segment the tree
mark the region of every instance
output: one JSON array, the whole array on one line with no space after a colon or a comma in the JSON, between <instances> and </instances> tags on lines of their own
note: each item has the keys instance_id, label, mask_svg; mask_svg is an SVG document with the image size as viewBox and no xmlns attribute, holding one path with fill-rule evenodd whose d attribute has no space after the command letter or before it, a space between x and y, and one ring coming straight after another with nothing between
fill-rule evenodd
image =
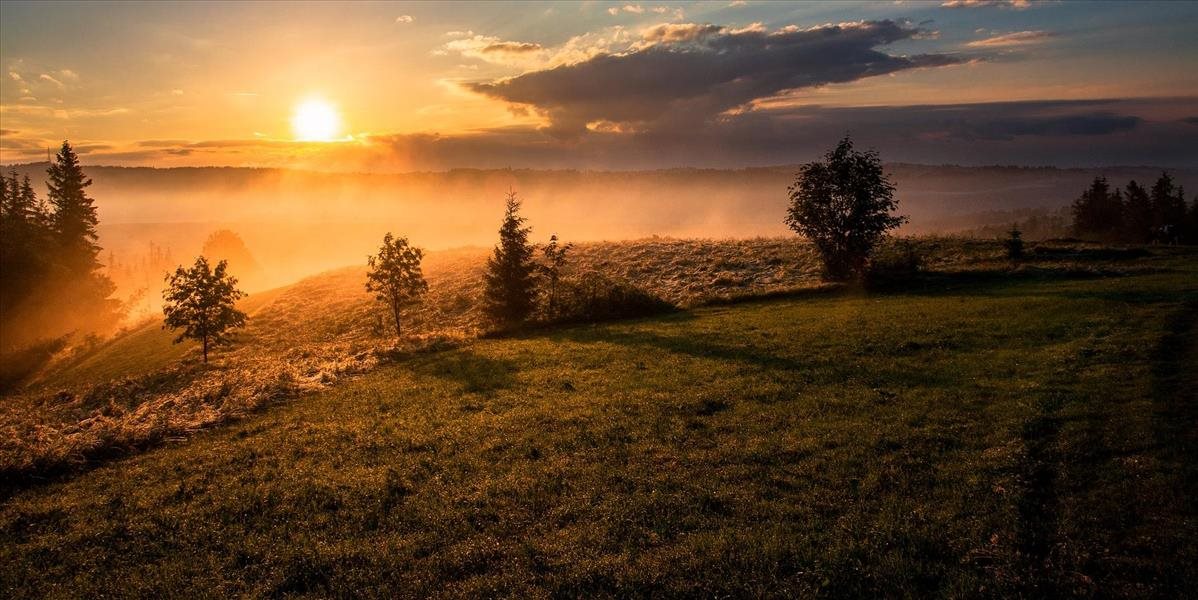
<instances>
[{"instance_id":1,"label":"tree","mask_svg":"<svg viewBox=\"0 0 1198 600\"><path fill-rule=\"evenodd\" d=\"M1138 243L1146 243L1152 240L1154 225L1154 219L1152 205L1147 191L1135 181L1131 180L1126 186L1125 200L1123 214L1123 238L1129 242Z\"/></svg>"},{"instance_id":2,"label":"tree","mask_svg":"<svg viewBox=\"0 0 1198 600\"><path fill-rule=\"evenodd\" d=\"M1186 240L1186 244L1198 244L1198 194L1196 194L1193 199L1187 214L1187 222L1188 224Z\"/></svg>"},{"instance_id":3,"label":"tree","mask_svg":"<svg viewBox=\"0 0 1198 600\"><path fill-rule=\"evenodd\" d=\"M98 218L93 199L87 196L86 189L93 183L83 172L77 155L73 150L68 141L64 141L55 161L47 170L48 176L49 201L54 210L52 224L65 263L72 272L78 274L89 274L99 268L97 257L100 250L97 232Z\"/></svg>"},{"instance_id":4,"label":"tree","mask_svg":"<svg viewBox=\"0 0 1198 600\"><path fill-rule=\"evenodd\" d=\"M558 236L552 234L549 243L541 250L545 261L539 268L545 278L546 288L546 313L549 318L553 318L557 313L557 291L562 272L565 266L567 253L573 248L573 243L567 243L559 246Z\"/></svg>"},{"instance_id":5,"label":"tree","mask_svg":"<svg viewBox=\"0 0 1198 600\"><path fill-rule=\"evenodd\" d=\"M247 295L236 288L237 279L226 273L227 263L222 259L213 270L205 257L199 256L189 270L179 265L174 274L167 274L168 289L164 292L164 328L183 330L173 342L178 343L190 338L202 342L203 362L207 364L210 347L228 342L230 329L245 326L246 314L235 308L235 302Z\"/></svg>"},{"instance_id":6,"label":"tree","mask_svg":"<svg viewBox=\"0 0 1198 600\"><path fill-rule=\"evenodd\" d=\"M895 188L885 175L878 154L873 151L859 152L854 150L850 138L846 136L835 148L827 153L823 162L813 162L801 166L794 182L788 189L790 204L785 222L793 230L811 240L819 251L828 277L832 279L846 279L863 273L872 252L888 231L906 222L906 217L891 214L898 206L893 194Z\"/></svg>"},{"instance_id":7,"label":"tree","mask_svg":"<svg viewBox=\"0 0 1198 600\"><path fill-rule=\"evenodd\" d=\"M394 238L389 231L385 236L377 256L368 256L367 291L376 293L376 299L390 307L395 321L397 337L401 335L401 308L414 303L427 291L428 286L422 275L421 264L423 252L420 248L410 246L406 238Z\"/></svg>"},{"instance_id":8,"label":"tree","mask_svg":"<svg viewBox=\"0 0 1198 600\"><path fill-rule=\"evenodd\" d=\"M1106 178L1100 176L1095 178L1091 185L1072 205L1074 224L1074 233L1080 237L1095 237L1101 239L1111 239L1118 238L1122 224L1123 203L1121 195L1118 191L1112 192Z\"/></svg>"},{"instance_id":9,"label":"tree","mask_svg":"<svg viewBox=\"0 0 1198 600\"><path fill-rule=\"evenodd\" d=\"M1008 258L1014 263L1020 261L1024 256L1024 243L1022 237L1022 232L1013 224L1011 229L1008 233L1008 237L1003 240L1003 245L1006 249Z\"/></svg>"},{"instance_id":10,"label":"tree","mask_svg":"<svg viewBox=\"0 0 1198 600\"><path fill-rule=\"evenodd\" d=\"M199 253L212 260L227 260L230 270L238 273L238 280L248 289L262 288L266 280L265 272L240 236L235 232L228 229L221 229L211 233L205 241Z\"/></svg>"},{"instance_id":11,"label":"tree","mask_svg":"<svg viewBox=\"0 0 1198 600\"><path fill-rule=\"evenodd\" d=\"M484 312L493 322L508 325L522 321L530 314L534 306L535 290L534 274L536 266L533 260L534 246L527 241L532 228L524 226L526 219L518 215L521 204L514 192L510 191L506 200L506 212L499 232L500 240L488 262L485 277Z\"/></svg>"},{"instance_id":12,"label":"tree","mask_svg":"<svg viewBox=\"0 0 1198 600\"><path fill-rule=\"evenodd\" d=\"M47 222L49 216L44 204L38 197L28 176L20 180L14 171L8 178L0 177L0 188L4 192L0 197L0 324L6 331L5 342L26 341L24 333L41 329L45 321L39 317L48 312L48 306L62 307L64 294L47 293L54 287L46 280L56 272L54 260L59 256ZM72 318L56 319L57 324L71 324ZM94 313L94 307L81 307L86 314ZM66 298L73 298L77 294L67 294Z\"/></svg>"},{"instance_id":13,"label":"tree","mask_svg":"<svg viewBox=\"0 0 1198 600\"><path fill-rule=\"evenodd\" d=\"M1173 180L1167 172L1163 172L1151 189L1150 199L1154 217L1154 234L1155 241L1166 243L1177 243L1180 239L1186 215L1186 209L1184 197L1176 192Z\"/></svg>"}]
</instances>

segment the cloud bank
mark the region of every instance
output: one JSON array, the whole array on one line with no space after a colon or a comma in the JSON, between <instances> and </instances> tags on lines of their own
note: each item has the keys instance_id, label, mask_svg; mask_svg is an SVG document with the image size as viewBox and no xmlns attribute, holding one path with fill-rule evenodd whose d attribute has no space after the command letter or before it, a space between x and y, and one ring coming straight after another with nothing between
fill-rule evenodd
<instances>
[{"instance_id":1,"label":"cloud bank","mask_svg":"<svg viewBox=\"0 0 1198 600\"><path fill-rule=\"evenodd\" d=\"M607 122L626 130L644 130L690 126L709 121L726 112L786 91L846 82L913 69L961 64L962 58L947 54L896 55L880 51L879 47L920 36L924 30L890 20L838 24L802 29L793 26L770 32L759 25L738 29L708 24L665 24L647 29L629 51L616 53L604 52L579 62L532 71L506 79L468 84L469 90L510 103L536 110L549 118L549 132L564 139L583 135L591 125Z\"/></svg>"}]
</instances>

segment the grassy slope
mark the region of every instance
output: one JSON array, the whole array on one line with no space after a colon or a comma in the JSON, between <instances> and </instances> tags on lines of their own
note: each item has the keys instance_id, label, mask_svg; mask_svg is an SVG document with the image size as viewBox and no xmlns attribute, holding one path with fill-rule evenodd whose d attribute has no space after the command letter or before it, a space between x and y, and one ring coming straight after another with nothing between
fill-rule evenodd
<instances>
[{"instance_id":1,"label":"grassy slope","mask_svg":"<svg viewBox=\"0 0 1198 600\"><path fill-rule=\"evenodd\" d=\"M458 350L420 355L196 438L98 468L75 478L17 492L0 511L0 588L11 594L95 595L101 592L402 595L504 593L925 595L1098 593L1111 596L1176 595L1195 581L1194 418L1198 282L1192 257L1163 271L1116 278L982 278L901 294L796 298L700 310L660 319L567 329L518 338L476 341Z\"/></svg>"},{"instance_id":2,"label":"grassy slope","mask_svg":"<svg viewBox=\"0 0 1198 600\"><path fill-rule=\"evenodd\" d=\"M66 354L33 379L23 392L0 401L0 478L23 477L84 466L93 461L137 450L245 415L277 399L328 385L345 376L372 370L381 355L452 344L476 337L485 327L478 306L486 254L481 248L431 253L424 264L431 290L423 303L404 312L404 338L397 343L389 316L364 288L365 267L348 267L308 278L292 285L253 295L241 303L250 320L233 346L216 352L210 368L199 364L197 344L171 345L173 335L152 322L90 349ZM816 285L816 266L810 246L788 239L720 240L679 240L651 238L637 241L580 244L571 254L571 276L594 270L629 281L680 305L731 297L787 292Z\"/></svg>"}]
</instances>

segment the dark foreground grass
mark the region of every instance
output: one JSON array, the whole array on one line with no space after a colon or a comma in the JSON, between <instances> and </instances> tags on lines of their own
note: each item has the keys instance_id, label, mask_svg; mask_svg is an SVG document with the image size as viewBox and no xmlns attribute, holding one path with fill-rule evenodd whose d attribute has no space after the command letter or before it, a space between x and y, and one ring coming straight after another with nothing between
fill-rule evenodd
<instances>
[{"instance_id":1,"label":"dark foreground grass","mask_svg":"<svg viewBox=\"0 0 1198 600\"><path fill-rule=\"evenodd\" d=\"M947 277L908 293L812 296L710 308L649 320L574 328L471 343L457 350L411 357L326 392L305 396L228 427L64 479L14 491L0 510L0 592L7 596L541 596L1055 596L1178 597L1196 582L1195 462L1198 275L1188 258L1158 270L1120 277L1033 276L960 281Z\"/></svg>"}]
</instances>

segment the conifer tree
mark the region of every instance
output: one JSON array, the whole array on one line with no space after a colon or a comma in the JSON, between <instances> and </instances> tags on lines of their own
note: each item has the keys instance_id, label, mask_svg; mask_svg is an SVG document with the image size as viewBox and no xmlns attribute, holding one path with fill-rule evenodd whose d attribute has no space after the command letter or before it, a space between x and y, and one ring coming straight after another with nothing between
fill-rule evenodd
<instances>
[{"instance_id":1,"label":"conifer tree","mask_svg":"<svg viewBox=\"0 0 1198 600\"><path fill-rule=\"evenodd\" d=\"M1151 241L1154 223L1152 206L1147 191L1135 181L1133 180L1127 184L1125 197L1123 225L1123 236L1126 241L1137 243L1146 243Z\"/></svg>"},{"instance_id":2,"label":"conifer tree","mask_svg":"<svg viewBox=\"0 0 1198 600\"><path fill-rule=\"evenodd\" d=\"M1150 199L1154 218L1154 240L1163 243L1177 243L1180 239L1180 235L1185 219L1186 208L1184 198L1176 193L1176 189L1172 178L1167 172L1163 172L1151 189Z\"/></svg>"},{"instance_id":3,"label":"conifer tree","mask_svg":"<svg viewBox=\"0 0 1198 600\"><path fill-rule=\"evenodd\" d=\"M512 190L507 196L505 216L499 232L500 240L488 262L485 277L484 312L493 322L503 325L511 325L525 320L534 308L535 288L534 274L536 267L533 258L535 248L528 240L532 228L524 226L526 219L518 214L521 204Z\"/></svg>"},{"instance_id":4,"label":"conifer tree","mask_svg":"<svg viewBox=\"0 0 1198 600\"><path fill-rule=\"evenodd\" d=\"M97 244L98 237L97 233L98 217L93 201L85 192L92 182L83 172L78 157L68 141L64 141L60 150L48 170L49 201L53 209L52 227L58 242L60 255L69 271L78 276L90 274L100 267L97 257L100 248Z\"/></svg>"},{"instance_id":5,"label":"conifer tree","mask_svg":"<svg viewBox=\"0 0 1198 600\"><path fill-rule=\"evenodd\" d=\"M1198 194L1196 194L1193 199L1187 214L1188 230L1185 243L1190 244L1198 244Z\"/></svg>"},{"instance_id":6,"label":"conifer tree","mask_svg":"<svg viewBox=\"0 0 1198 600\"><path fill-rule=\"evenodd\" d=\"M1075 235L1103 239L1111 239L1117 237L1122 226L1122 195L1118 191L1112 192L1105 177L1100 176L1095 178L1091 185L1072 205Z\"/></svg>"},{"instance_id":7,"label":"conifer tree","mask_svg":"<svg viewBox=\"0 0 1198 600\"><path fill-rule=\"evenodd\" d=\"M1024 255L1024 242L1022 238L1022 234L1017 225L1012 225L1007 238L1003 240L1003 245L1007 252L1008 259L1015 263L1023 259Z\"/></svg>"}]
</instances>

